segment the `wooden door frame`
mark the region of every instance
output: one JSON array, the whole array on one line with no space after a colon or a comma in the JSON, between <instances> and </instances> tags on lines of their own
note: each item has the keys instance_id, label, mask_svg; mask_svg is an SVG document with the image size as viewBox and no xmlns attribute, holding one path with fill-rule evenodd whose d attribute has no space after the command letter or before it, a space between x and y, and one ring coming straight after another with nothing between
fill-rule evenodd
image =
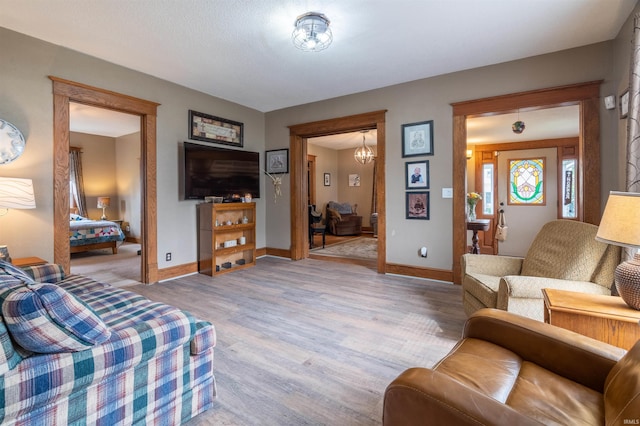
<instances>
[{"instance_id":1,"label":"wooden door frame","mask_svg":"<svg viewBox=\"0 0 640 426\"><path fill-rule=\"evenodd\" d=\"M460 284L462 279L461 256L465 253L466 241L465 211L466 201L466 117L509 113L524 108L545 108L557 106L580 105L580 133L578 150L580 199L584 222L595 224L599 224L601 212L600 141L599 93L602 80L518 93L451 104L453 108L453 203L453 271L454 283Z\"/></svg>"},{"instance_id":2,"label":"wooden door frame","mask_svg":"<svg viewBox=\"0 0 640 426\"><path fill-rule=\"evenodd\" d=\"M70 118L69 103L74 102L140 116L141 150L141 208L142 212L141 237L141 282L146 283L154 283L158 280L157 243L156 138L157 103L140 99L52 76L48 76L53 82L53 155L54 185L53 189L54 205L53 219L54 225L54 262L62 265L66 273L70 273L69 214L69 141L70 134L69 123Z\"/></svg>"},{"instance_id":3,"label":"wooden door frame","mask_svg":"<svg viewBox=\"0 0 640 426\"><path fill-rule=\"evenodd\" d=\"M376 167L376 186L378 222L377 273L386 273L386 219L385 174L385 121L386 109L367 113L289 126L290 131L291 191L290 205L291 219L291 260L300 260L309 256L309 248L307 231L308 223L306 164L307 158L307 138L373 129L377 129L377 155L378 167Z\"/></svg>"}]
</instances>

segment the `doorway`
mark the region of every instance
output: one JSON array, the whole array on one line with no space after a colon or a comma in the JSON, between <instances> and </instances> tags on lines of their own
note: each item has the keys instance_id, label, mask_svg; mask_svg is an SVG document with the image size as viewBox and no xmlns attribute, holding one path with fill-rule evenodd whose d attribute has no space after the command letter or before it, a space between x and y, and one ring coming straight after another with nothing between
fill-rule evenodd
<instances>
[{"instance_id":1,"label":"doorway","mask_svg":"<svg viewBox=\"0 0 640 426\"><path fill-rule=\"evenodd\" d=\"M51 76L53 87L54 153L53 157L54 181L54 262L62 265L66 274L70 273L69 216L70 193L69 188L69 138L70 102L74 102L136 115L140 117L141 142L141 189L140 193L141 203L141 282L146 283L158 282L157 251L157 235L156 148L156 128L157 108L159 104Z\"/></svg>"},{"instance_id":2,"label":"doorway","mask_svg":"<svg viewBox=\"0 0 640 426\"><path fill-rule=\"evenodd\" d=\"M306 178L307 168L307 138L325 136L356 131L376 129L377 133L377 157L378 165L375 176L378 220L377 258L376 263L378 273L385 273L386 269L385 170L385 119L386 109L362 114L290 126L291 179L291 197L290 201L291 215L291 260L298 260L309 257L308 231L308 183Z\"/></svg>"},{"instance_id":3,"label":"doorway","mask_svg":"<svg viewBox=\"0 0 640 426\"><path fill-rule=\"evenodd\" d=\"M453 258L452 266L454 283L461 283L461 257L466 251L467 236L465 211L466 201L466 153L467 145L466 123L467 117L513 112L526 108L545 108L573 104L578 105L580 109L580 134L578 144L578 158L580 169L578 179L580 183L580 205L583 215L581 220L588 223L598 224L600 219L600 187L599 92L601 81L595 81L572 85L456 103L452 104L453 110L453 187L454 191L453 204Z\"/></svg>"}]
</instances>

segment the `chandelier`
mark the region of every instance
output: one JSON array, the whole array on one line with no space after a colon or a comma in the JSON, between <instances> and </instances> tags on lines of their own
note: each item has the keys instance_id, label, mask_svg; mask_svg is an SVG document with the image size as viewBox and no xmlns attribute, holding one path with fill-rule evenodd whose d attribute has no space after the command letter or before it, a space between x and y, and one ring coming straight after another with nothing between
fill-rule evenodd
<instances>
[{"instance_id":1,"label":"chandelier","mask_svg":"<svg viewBox=\"0 0 640 426\"><path fill-rule=\"evenodd\" d=\"M296 29L292 32L292 39L295 46L304 51L320 51L325 49L332 43L332 34L329 28L330 22L326 16L322 14L314 12L309 12L297 17L295 24Z\"/></svg>"},{"instance_id":2,"label":"chandelier","mask_svg":"<svg viewBox=\"0 0 640 426\"><path fill-rule=\"evenodd\" d=\"M366 146L365 139L365 134L369 131L367 130L360 131L363 135L363 140L362 145L355 150L354 155L355 160L359 163L363 165L370 163L374 157L374 152L370 147Z\"/></svg>"}]
</instances>

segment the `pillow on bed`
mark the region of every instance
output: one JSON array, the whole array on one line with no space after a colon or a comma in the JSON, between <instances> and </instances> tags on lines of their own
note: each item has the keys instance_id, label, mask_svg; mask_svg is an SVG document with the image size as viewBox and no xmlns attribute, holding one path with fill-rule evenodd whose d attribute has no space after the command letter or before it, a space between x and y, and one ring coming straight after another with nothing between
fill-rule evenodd
<instances>
[{"instance_id":1,"label":"pillow on bed","mask_svg":"<svg viewBox=\"0 0 640 426\"><path fill-rule=\"evenodd\" d=\"M77 214L70 213L70 221L76 221L85 220L87 219Z\"/></svg>"},{"instance_id":2,"label":"pillow on bed","mask_svg":"<svg viewBox=\"0 0 640 426\"><path fill-rule=\"evenodd\" d=\"M38 353L48 353L82 351L109 339L111 332L98 315L88 306L74 296L57 285L45 283L34 283L17 288L5 295L2 301L2 313L4 321L11 336L18 345L27 350Z\"/></svg>"}]
</instances>

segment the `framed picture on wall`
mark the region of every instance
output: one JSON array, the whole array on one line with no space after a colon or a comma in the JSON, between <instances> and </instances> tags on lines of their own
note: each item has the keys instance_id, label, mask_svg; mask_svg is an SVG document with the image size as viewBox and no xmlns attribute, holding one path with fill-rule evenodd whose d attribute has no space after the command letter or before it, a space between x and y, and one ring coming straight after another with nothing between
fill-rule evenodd
<instances>
[{"instance_id":1,"label":"framed picture on wall","mask_svg":"<svg viewBox=\"0 0 640 426\"><path fill-rule=\"evenodd\" d=\"M195 140L206 142L224 144L239 147L243 147L243 123L238 122L206 114L189 110L189 138Z\"/></svg>"},{"instance_id":2,"label":"framed picture on wall","mask_svg":"<svg viewBox=\"0 0 640 426\"><path fill-rule=\"evenodd\" d=\"M429 211L430 211L429 192L427 191L423 191L419 192L406 192L406 219L416 219L429 220L430 216Z\"/></svg>"},{"instance_id":3,"label":"framed picture on wall","mask_svg":"<svg viewBox=\"0 0 640 426\"><path fill-rule=\"evenodd\" d=\"M330 186L331 184L331 177L330 173L324 173L324 186Z\"/></svg>"},{"instance_id":4,"label":"framed picture on wall","mask_svg":"<svg viewBox=\"0 0 640 426\"><path fill-rule=\"evenodd\" d=\"M620 119L623 119L628 117L629 104L629 90L626 90L620 97Z\"/></svg>"},{"instance_id":5,"label":"framed picture on wall","mask_svg":"<svg viewBox=\"0 0 640 426\"><path fill-rule=\"evenodd\" d=\"M280 149L278 150L271 150L265 152L265 169L268 174L288 173L289 171L288 155L289 149Z\"/></svg>"},{"instance_id":6,"label":"framed picture on wall","mask_svg":"<svg viewBox=\"0 0 640 426\"><path fill-rule=\"evenodd\" d=\"M406 189L429 189L429 161L425 160L426 161L412 162L405 162L406 176Z\"/></svg>"},{"instance_id":7,"label":"framed picture on wall","mask_svg":"<svg viewBox=\"0 0 640 426\"><path fill-rule=\"evenodd\" d=\"M406 124L402 125L402 158L407 157L427 155L434 155L433 144L433 120L427 121Z\"/></svg>"}]
</instances>

